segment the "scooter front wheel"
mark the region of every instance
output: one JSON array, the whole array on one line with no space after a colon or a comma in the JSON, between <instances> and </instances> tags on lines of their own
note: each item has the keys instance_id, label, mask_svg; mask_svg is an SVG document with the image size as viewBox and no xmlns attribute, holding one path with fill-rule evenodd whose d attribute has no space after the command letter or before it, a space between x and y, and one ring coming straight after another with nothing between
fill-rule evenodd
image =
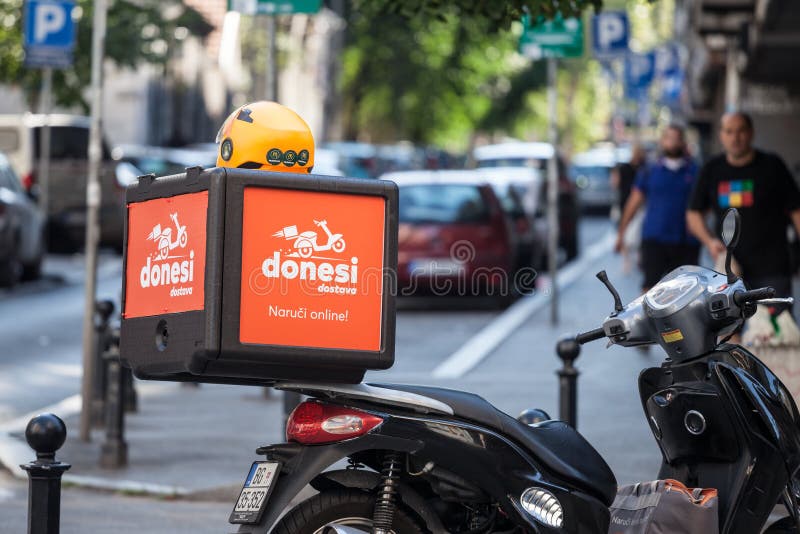
<instances>
[{"instance_id":1,"label":"scooter front wheel","mask_svg":"<svg viewBox=\"0 0 800 534\"><path fill-rule=\"evenodd\" d=\"M361 490L345 489L324 491L303 502L288 512L272 531L273 534L322 534L325 526L331 524L353 527L367 533L372 532L375 495ZM399 505L395 512L392 530L395 534L421 534L425 531L417 523L411 514Z\"/></svg>"},{"instance_id":2,"label":"scooter front wheel","mask_svg":"<svg viewBox=\"0 0 800 534\"><path fill-rule=\"evenodd\" d=\"M340 253L344 251L346 246L344 239L340 239L338 240L332 244L332 248L335 252Z\"/></svg>"}]
</instances>

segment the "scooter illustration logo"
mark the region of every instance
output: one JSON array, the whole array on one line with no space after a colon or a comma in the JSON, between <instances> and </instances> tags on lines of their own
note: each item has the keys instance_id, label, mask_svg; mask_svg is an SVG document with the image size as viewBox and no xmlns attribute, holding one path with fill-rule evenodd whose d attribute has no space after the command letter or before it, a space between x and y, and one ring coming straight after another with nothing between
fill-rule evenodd
<instances>
[{"instance_id":1,"label":"scooter illustration logo","mask_svg":"<svg viewBox=\"0 0 800 534\"><path fill-rule=\"evenodd\" d=\"M155 242L157 246L153 257L158 260L163 260L168 258L171 251L178 247L185 248L188 242L186 225L181 225L178 221L178 213L171 213L170 217L174 223L176 230L176 235L173 241L172 236L172 228L168 226L162 229L161 224L156 224L153 228L152 232L148 235L147 239Z\"/></svg>"},{"instance_id":2,"label":"scooter illustration logo","mask_svg":"<svg viewBox=\"0 0 800 534\"><path fill-rule=\"evenodd\" d=\"M319 242L319 234L313 230L299 232L297 225L287 226L272 234L273 237L282 238L292 244L290 249L276 250L272 255L264 260L262 266L262 273L268 278L300 279L306 281L320 281L316 291L323 293L334 293L352 295L356 294L355 284L358 278L358 257L351 257L348 261L338 257L327 257L319 254L331 251L340 254L346 250L346 243L342 233L332 233L327 225L327 220L314 220L314 224L323 230L325 242ZM325 284L331 282L338 284L348 284L347 287Z\"/></svg>"},{"instance_id":3,"label":"scooter illustration logo","mask_svg":"<svg viewBox=\"0 0 800 534\"><path fill-rule=\"evenodd\" d=\"M155 242L155 249L147 258L146 263L140 271L140 284L142 288L179 284L193 282L194 276L194 251L189 251L189 260L182 260L186 255L171 255L171 252L177 248L186 249L188 242L187 226L179 224L178 213L174 212L169 215L174 224L174 237L172 227L168 226L162 227L160 223L155 225L146 240ZM192 295L192 287L187 288L175 288L170 292L170 296Z\"/></svg>"},{"instance_id":4,"label":"scooter illustration logo","mask_svg":"<svg viewBox=\"0 0 800 534\"><path fill-rule=\"evenodd\" d=\"M295 252L288 254L288 256L295 257L309 258L316 252L323 252L331 250L337 253L341 253L346 249L346 244L342 234L334 234L329 230L326 220L318 221L314 219L314 224L318 227L322 228L327 236L327 242L323 244L318 243L318 233L314 231L305 231L299 234L296 225L285 227L272 235L275 237L282 237L287 240L292 241Z\"/></svg>"}]
</instances>

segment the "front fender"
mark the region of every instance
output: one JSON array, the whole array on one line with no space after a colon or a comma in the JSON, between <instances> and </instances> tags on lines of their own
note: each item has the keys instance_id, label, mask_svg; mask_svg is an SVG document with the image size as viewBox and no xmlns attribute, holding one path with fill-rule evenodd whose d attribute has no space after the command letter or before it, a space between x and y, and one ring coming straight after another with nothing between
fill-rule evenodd
<instances>
[{"instance_id":1,"label":"front fender","mask_svg":"<svg viewBox=\"0 0 800 534\"><path fill-rule=\"evenodd\" d=\"M422 449L424 445L421 441L374 434L368 434L361 437L329 445L307 446L296 444L282 444L265 447L258 450L258 454L263 454L270 460L282 461L283 465L281 472L275 483L276 485L260 521L257 525L241 525L237 531L241 534L269 534L293 499L318 476L335 463L355 453L368 450L394 450L400 452L414 453Z\"/></svg>"}]
</instances>

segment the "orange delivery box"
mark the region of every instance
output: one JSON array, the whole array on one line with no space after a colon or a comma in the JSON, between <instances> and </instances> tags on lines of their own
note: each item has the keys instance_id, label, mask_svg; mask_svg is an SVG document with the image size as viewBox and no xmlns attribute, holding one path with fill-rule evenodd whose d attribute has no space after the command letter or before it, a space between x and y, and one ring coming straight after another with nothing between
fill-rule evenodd
<instances>
[{"instance_id":1,"label":"orange delivery box","mask_svg":"<svg viewBox=\"0 0 800 534\"><path fill-rule=\"evenodd\" d=\"M397 261L397 187L391 182L315 176L303 176L233 168L190 169L183 174L160 178L143 176L127 190L127 219L123 279L121 358L139 378L149 379L266 385L283 380L358 383L368 369L384 369L393 365L395 329L394 291Z\"/></svg>"}]
</instances>

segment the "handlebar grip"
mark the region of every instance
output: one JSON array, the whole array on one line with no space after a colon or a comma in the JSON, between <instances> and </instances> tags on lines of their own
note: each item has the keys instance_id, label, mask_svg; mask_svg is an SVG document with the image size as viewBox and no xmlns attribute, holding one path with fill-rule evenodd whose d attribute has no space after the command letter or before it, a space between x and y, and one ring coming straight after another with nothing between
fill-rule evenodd
<instances>
[{"instance_id":1,"label":"handlebar grip","mask_svg":"<svg viewBox=\"0 0 800 534\"><path fill-rule=\"evenodd\" d=\"M575 339L580 345L603 338L605 335L603 328L599 328L586 332L575 335Z\"/></svg>"},{"instance_id":2,"label":"handlebar grip","mask_svg":"<svg viewBox=\"0 0 800 534\"><path fill-rule=\"evenodd\" d=\"M737 292L734 294L733 299L737 306L741 306L744 304L774 297L775 293L775 288L770 287L761 288L752 290Z\"/></svg>"}]
</instances>

